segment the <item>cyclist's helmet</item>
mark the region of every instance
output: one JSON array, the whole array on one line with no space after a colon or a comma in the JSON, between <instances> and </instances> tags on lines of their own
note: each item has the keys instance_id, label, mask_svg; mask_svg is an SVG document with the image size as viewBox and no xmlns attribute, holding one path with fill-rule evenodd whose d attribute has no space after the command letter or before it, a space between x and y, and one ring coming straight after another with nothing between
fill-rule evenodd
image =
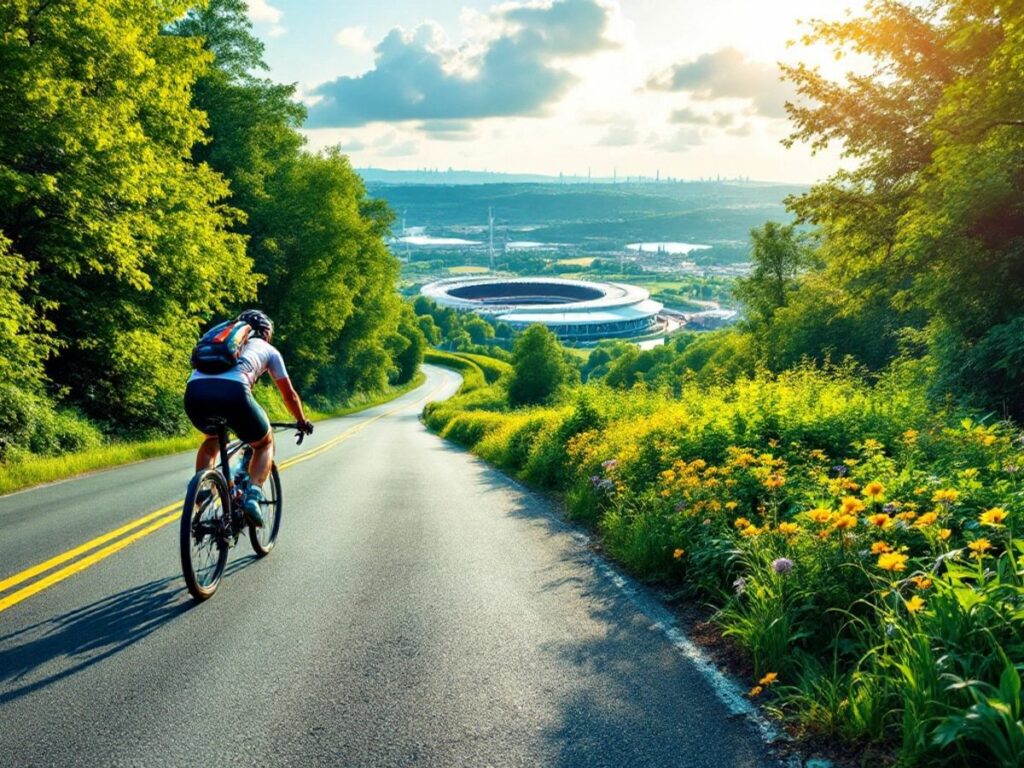
<instances>
[{"instance_id":1,"label":"cyclist's helmet","mask_svg":"<svg viewBox=\"0 0 1024 768\"><path fill-rule=\"evenodd\" d=\"M256 309L247 309L238 316L237 320L246 323L252 327L256 335L268 342L271 340L274 328L271 320L263 311Z\"/></svg>"}]
</instances>

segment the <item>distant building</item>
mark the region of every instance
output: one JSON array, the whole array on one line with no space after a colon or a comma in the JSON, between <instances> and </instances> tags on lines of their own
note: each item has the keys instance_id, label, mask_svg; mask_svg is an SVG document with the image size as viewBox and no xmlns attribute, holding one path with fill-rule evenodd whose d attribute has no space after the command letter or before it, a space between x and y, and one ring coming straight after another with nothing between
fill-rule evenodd
<instances>
[{"instance_id":1,"label":"distant building","mask_svg":"<svg viewBox=\"0 0 1024 768\"><path fill-rule=\"evenodd\" d=\"M590 341L608 338L626 338L638 336L657 330L663 305L650 299L649 292L639 287L616 283L606 283L556 278L524 277L501 278L483 277L445 279L424 286L420 292L440 305L464 311L471 311L508 324L519 331L533 324L544 324L565 341Z\"/></svg>"}]
</instances>

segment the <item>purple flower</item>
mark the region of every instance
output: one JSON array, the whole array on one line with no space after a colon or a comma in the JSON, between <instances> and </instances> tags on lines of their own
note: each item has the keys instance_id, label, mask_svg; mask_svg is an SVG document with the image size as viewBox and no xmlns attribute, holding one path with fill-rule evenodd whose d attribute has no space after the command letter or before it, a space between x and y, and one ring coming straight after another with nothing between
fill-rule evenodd
<instances>
[{"instance_id":1,"label":"purple flower","mask_svg":"<svg viewBox=\"0 0 1024 768\"><path fill-rule=\"evenodd\" d=\"M610 459L603 462L601 466L606 472L611 471L616 469L618 465L618 461L614 459Z\"/></svg>"},{"instance_id":2,"label":"purple flower","mask_svg":"<svg viewBox=\"0 0 1024 768\"><path fill-rule=\"evenodd\" d=\"M680 512L686 509L687 505L686 501L681 501L675 504L675 511Z\"/></svg>"},{"instance_id":3,"label":"purple flower","mask_svg":"<svg viewBox=\"0 0 1024 768\"><path fill-rule=\"evenodd\" d=\"M595 475L591 475L589 479L592 485L596 487L601 483L603 479L599 476Z\"/></svg>"},{"instance_id":4,"label":"purple flower","mask_svg":"<svg viewBox=\"0 0 1024 768\"><path fill-rule=\"evenodd\" d=\"M794 567L793 561L784 557L776 558L772 563L772 567L775 572L776 573L781 575L789 573Z\"/></svg>"},{"instance_id":5,"label":"purple flower","mask_svg":"<svg viewBox=\"0 0 1024 768\"><path fill-rule=\"evenodd\" d=\"M848 473L848 468L842 464L838 464L840 465L833 466L831 472L837 477L843 477Z\"/></svg>"},{"instance_id":6,"label":"purple flower","mask_svg":"<svg viewBox=\"0 0 1024 768\"><path fill-rule=\"evenodd\" d=\"M893 514L900 508L897 504L893 502L887 502L883 507L883 511L888 514Z\"/></svg>"}]
</instances>

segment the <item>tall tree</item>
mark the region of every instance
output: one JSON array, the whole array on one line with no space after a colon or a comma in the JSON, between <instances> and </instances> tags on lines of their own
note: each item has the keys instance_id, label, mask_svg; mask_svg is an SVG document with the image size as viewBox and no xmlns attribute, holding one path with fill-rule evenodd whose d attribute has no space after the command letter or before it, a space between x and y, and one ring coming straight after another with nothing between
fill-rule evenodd
<instances>
[{"instance_id":1,"label":"tall tree","mask_svg":"<svg viewBox=\"0 0 1024 768\"><path fill-rule=\"evenodd\" d=\"M1018 341L1024 315L1024 115L1024 3L989 0L932 0L922 3L875 0L867 4L865 16L836 23L813 21L804 42L832 46L839 55L852 52L874 64L870 71L833 82L813 68L799 66L787 70L804 100L788 107L797 127L790 141L807 141L817 149L836 141L856 164L791 202L801 219L818 225L824 236L820 253L828 281L838 289L837 304L849 315L881 302L909 328L926 328L925 338L939 366L941 384L994 406L1024 414L1024 346Z\"/></svg>"},{"instance_id":2,"label":"tall tree","mask_svg":"<svg viewBox=\"0 0 1024 768\"><path fill-rule=\"evenodd\" d=\"M189 344L201 319L232 301L252 295L254 284L241 237L228 231L239 215L223 203L229 187L209 166L192 162L192 147L204 139L205 116L191 105L190 89L212 60L197 41L160 35L161 26L185 14L187 2L144 0L128 4L112 0L11 0L0 5L0 115L0 230L32 271L32 279L18 290L25 302L52 322L53 339L60 349L48 368L49 375L93 413L134 428L164 427L180 419L179 385L186 369Z\"/></svg>"}]
</instances>

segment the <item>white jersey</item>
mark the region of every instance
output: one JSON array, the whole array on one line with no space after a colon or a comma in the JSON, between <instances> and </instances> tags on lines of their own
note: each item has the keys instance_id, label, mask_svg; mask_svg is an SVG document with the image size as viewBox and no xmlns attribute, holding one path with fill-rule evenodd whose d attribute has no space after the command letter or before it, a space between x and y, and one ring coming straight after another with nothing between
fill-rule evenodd
<instances>
[{"instance_id":1,"label":"white jersey","mask_svg":"<svg viewBox=\"0 0 1024 768\"><path fill-rule=\"evenodd\" d=\"M188 380L214 379L238 381L251 388L268 369L275 380L288 379L288 374L283 359L279 351L272 345L260 338L254 337L246 343L235 367L224 373L218 374L205 374L194 370Z\"/></svg>"}]
</instances>

